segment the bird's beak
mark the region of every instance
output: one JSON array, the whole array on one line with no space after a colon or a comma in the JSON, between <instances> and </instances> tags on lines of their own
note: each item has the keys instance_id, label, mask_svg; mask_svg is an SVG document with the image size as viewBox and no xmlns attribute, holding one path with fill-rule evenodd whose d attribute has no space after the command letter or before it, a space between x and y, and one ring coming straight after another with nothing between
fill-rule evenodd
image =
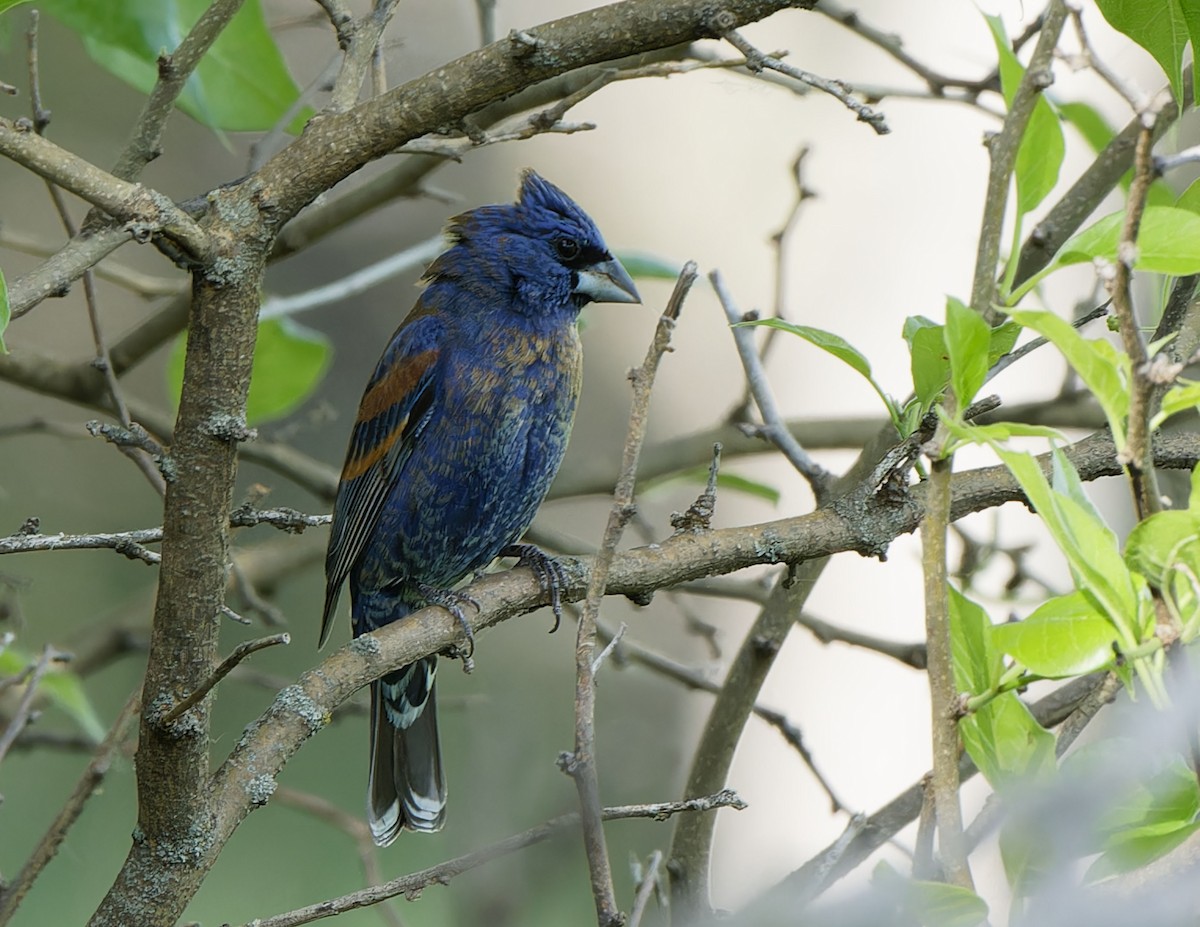
<instances>
[{"instance_id":1,"label":"bird's beak","mask_svg":"<svg viewBox=\"0 0 1200 927\"><path fill-rule=\"evenodd\" d=\"M590 266L578 271L578 283L575 292L595 302L624 303L640 303L641 300L633 280L621 264L615 257Z\"/></svg>"}]
</instances>

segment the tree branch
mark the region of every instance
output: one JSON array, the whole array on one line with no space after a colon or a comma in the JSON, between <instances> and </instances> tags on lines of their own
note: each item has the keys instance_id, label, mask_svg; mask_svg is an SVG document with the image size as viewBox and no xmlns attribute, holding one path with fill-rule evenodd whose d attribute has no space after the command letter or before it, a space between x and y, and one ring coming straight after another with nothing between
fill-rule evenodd
<instances>
[{"instance_id":1,"label":"tree branch","mask_svg":"<svg viewBox=\"0 0 1200 927\"><path fill-rule=\"evenodd\" d=\"M580 818L578 812L557 817L521 833L427 869L398 878L386 883L270 918L256 919L244 927L296 927L326 917L333 916L401 895L415 896L430 885L444 885L452 878L500 857L546 840L579 824ZM679 813L703 813L724 807L743 809L747 807L733 791L724 791L704 798L675 802L605 808L600 812L604 821L634 818L650 818L659 822Z\"/></svg>"},{"instance_id":2,"label":"tree branch","mask_svg":"<svg viewBox=\"0 0 1200 927\"><path fill-rule=\"evenodd\" d=\"M0 893L0 925L7 924L41 872L57 852L68 831L81 814L86 803L99 787L107 774L116 753L125 739L129 726L140 709L140 689L128 699L103 741L95 750L92 758L66 802L16 877Z\"/></svg>"},{"instance_id":3,"label":"tree branch","mask_svg":"<svg viewBox=\"0 0 1200 927\"><path fill-rule=\"evenodd\" d=\"M647 429L651 393L659 364L670 345L670 337L697 273L696 264L689 261L681 272L667 306L659 320L643 364L632 372L633 396L621 467L605 532L593 564L584 606L578 624L576 650L575 747L566 767L575 782L579 795L584 841L588 860L599 927L618 927L625 921L617 907L602 823L598 777L596 768L594 727L596 622L613 558L625 526L634 512L634 491L638 461Z\"/></svg>"},{"instance_id":4,"label":"tree branch","mask_svg":"<svg viewBox=\"0 0 1200 927\"><path fill-rule=\"evenodd\" d=\"M208 238L193 219L162 194L139 184L124 181L38 135L22 123L0 118L0 154L84 199L125 223L134 238L145 242L157 234L162 234L177 242L190 256L198 260L206 259L210 245Z\"/></svg>"}]
</instances>

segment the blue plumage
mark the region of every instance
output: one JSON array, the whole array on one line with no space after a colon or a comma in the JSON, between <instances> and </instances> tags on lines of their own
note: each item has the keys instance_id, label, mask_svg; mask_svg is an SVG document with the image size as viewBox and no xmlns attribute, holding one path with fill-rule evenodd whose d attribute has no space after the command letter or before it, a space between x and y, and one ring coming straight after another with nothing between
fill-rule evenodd
<instances>
[{"instance_id":1,"label":"blue plumage","mask_svg":"<svg viewBox=\"0 0 1200 927\"><path fill-rule=\"evenodd\" d=\"M353 631L356 637L401 619L493 560L525 532L559 468L570 432L581 382L581 349L576 326L579 310L589 301L639 302L633 281L609 252L593 221L558 188L527 170L517 203L482 207L452 219L446 232L451 246L427 269L425 290L388 345L363 395L335 502L326 566L327 587L321 641L328 636L341 585L350 580ZM434 690L435 656L390 673L372 686L372 734L368 816L376 843L387 845L404 829L436 831L444 822L445 784L439 753Z\"/></svg>"}]
</instances>

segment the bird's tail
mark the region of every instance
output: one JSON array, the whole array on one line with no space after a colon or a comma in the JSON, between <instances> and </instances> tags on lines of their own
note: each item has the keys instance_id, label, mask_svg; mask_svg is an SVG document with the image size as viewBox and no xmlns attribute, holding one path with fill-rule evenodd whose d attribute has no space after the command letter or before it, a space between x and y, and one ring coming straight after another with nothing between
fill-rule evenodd
<instances>
[{"instance_id":1,"label":"bird's tail","mask_svg":"<svg viewBox=\"0 0 1200 927\"><path fill-rule=\"evenodd\" d=\"M374 841L381 846L389 845L403 829L431 832L441 829L445 818L446 788L440 756L434 683L437 657L427 657L387 675L371 685L371 757L368 796L368 818Z\"/></svg>"}]
</instances>

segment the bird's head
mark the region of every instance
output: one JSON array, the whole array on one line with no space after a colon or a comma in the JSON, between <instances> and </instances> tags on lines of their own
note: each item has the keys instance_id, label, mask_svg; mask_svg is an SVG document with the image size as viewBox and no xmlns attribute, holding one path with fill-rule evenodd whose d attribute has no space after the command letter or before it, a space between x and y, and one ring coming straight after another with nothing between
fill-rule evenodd
<instances>
[{"instance_id":1,"label":"bird's head","mask_svg":"<svg viewBox=\"0 0 1200 927\"><path fill-rule=\"evenodd\" d=\"M481 207L451 219L447 234L453 246L430 266L426 276L429 281L451 280L484 296L483 289L505 294L514 310L523 315L574 313L588 302L640 303L633 279L608 249L593 220L561 190L531 170L524 171L517 203Z\"/></svg>"}]
</instances>

